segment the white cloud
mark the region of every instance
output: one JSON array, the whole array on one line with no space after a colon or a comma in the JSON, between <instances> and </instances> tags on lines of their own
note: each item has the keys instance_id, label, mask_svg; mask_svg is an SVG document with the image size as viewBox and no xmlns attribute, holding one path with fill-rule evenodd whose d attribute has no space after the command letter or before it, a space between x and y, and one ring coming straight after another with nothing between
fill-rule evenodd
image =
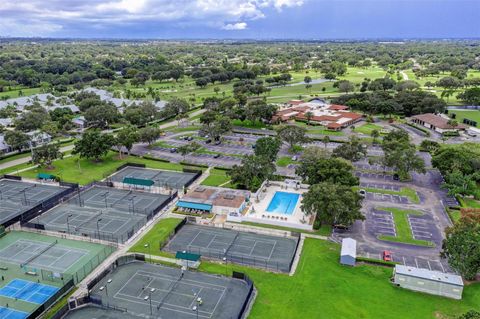
<instances>
[{"instance_id":1,"label":"white cloud","mask_svg":"<svg viewBox=\"0 0 480 319\"><path fill-rule=\"evenodd\" d=\"M247 28L247 23L243 22L239 22L239 23L230 24L226 24L223 26L222 27L223 30L243 30Z\"/></svg>"},{"instance_id":2,"label":"white cloud","mask_svg":"<svg viewBox=\"0 0 480 319\"><path fill-rule=\"evenodd\" d=\"M226 30L242 30L246 28L248 21L264 18L269 7L278 10L302 5L307 0L67 0L22 0L20 4L17 0L0 0L0 17L8 17L9 30L5 30L6 19L1 18L3 25L0 29L0 36L9 34L18 35L27 33L19 29L25 29L24 23L34 25L38 35L47 36L69 26L76 25L107 28L124 24L137 24L170 22L182 25L188 24L193 25L214 26Z\"/></svg>"}]
</instances>

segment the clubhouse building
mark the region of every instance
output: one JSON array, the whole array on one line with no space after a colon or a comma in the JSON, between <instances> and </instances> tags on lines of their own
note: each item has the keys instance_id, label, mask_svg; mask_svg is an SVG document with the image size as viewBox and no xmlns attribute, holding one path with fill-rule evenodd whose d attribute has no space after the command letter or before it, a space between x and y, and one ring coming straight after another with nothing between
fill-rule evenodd
<instances>
[{"instance_id":1,"label":"clubhouse building","mask_svg":"<svg viewBox=\"0 0 480 319\"><path fill-rule=\"evenodd\" d=\"M273 116L272 121L278 123L284 123L292 121L296 121L307 122L311 124L325 126L328 130L339 131L349 126L354 124L362 119L363 115L358 113L350 112L348 107L343 105L328 104L323 99L314 99L308 102L300 100L294 100L287 102L283 108L281 109Z\"/></svg>"}]
</instances>

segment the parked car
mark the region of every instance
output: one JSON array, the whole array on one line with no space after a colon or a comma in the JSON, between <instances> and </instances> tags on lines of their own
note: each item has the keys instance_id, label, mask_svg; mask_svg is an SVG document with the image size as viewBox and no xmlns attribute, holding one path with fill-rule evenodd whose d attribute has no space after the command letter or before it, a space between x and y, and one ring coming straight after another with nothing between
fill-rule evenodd
<instances>
[{"instance_id":1,"label":"parked car","mask_svg":"<svg viewBox=\"0 0 480 319\"><path fill-rule=\"evenodd\" d=\"M175 148L173 148L171 149L170 150L171 153L176 153L177 151L177 149Z\"/></svg>"},{"instance_id":2,"label":"parked car","mask_svg":"<svg viewBox=\"0 0 480 319\"><path fill-rule=\"evenodd\" d=\"M215 154L214 154L213 158L218 158L221 156L219 155L221 154L217 153Z\"/></svg>"},{"instance_id":3,"label":"parked car","mask_svg":"<svg viewBox=\"0 0 480 319\"><path fill-rule=\"evenodd\" d=\"M217 141L215 141L214 145L220 145L221 143L221 141L219 140Z\"/></svg>"},{"instance_id":4,"label":"parked car","mask_svg":"<svg viewBox=\"0 0 480 319\"><path fill-rule=\"evenodd\" d=\"M193 139L193 136L190 136L186 139L189 141L193 141L194 137Z\"/></svg>"},{"instance_id":5,"label":"parked car","mask_svg":"<svg viewBox=\"0 0 480 319\"><path fill-rule=\"evenodd\" d=\"M365 197L366 195L366 191L364 189L360 189L358 192L360 196Z\"/></svg>"},{"instance_id":6,"label":"parked car","mask_svg":"<svg viewBox=\"0 0 480 319\"><path fill-rule=\"evenodd\" d=\"M384 252L383 250L382 256L383 260L389 262L393 261L393 259L391 251L385 250Z\"/></svg>"},{"instance_id":7,"label":"parked car","mask_svg":"<svg viewBox=\"0 0 480 319\"><path fill-rule=\"evenodd\" d=\"M211 139L207 139L205 142L207 144L209 144L213 141Z\"/></svg>"},{"instance_id":8,"label":"parked car","mask_svg":"<svg viewBox=\"0 0 480 319\"><path fill-rule=\"evenodd\" d=\"M393 176L393 180L398 181L399 180L399 176L396 172Z\"/></svg>"}]
</instances>

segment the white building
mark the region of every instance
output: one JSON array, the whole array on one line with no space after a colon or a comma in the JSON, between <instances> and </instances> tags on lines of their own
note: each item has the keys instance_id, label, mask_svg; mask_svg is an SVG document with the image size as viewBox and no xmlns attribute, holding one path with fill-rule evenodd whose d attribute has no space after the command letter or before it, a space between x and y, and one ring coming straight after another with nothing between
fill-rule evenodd
<instances>
[{"instance_id":1,"label":"white building","mask_svg":"<svg viewBox=\"0 0 480 319\"><path fill-rule=\"evenodd\" d=\"M463 288L464 286L462 278L460 276L453 274L449 274L441 272L401 265L396 265L394 271L394 283L403 288L435 295L437 295L455 299L462 299Z\"/></svg>"},{"instance_id":2,"label":"white building","mask_svg":"<svg viewBox=\"0 0 480 319\"><path fill-rule=\"evenodd\" d=\"M355 240L351 238L346 238L342 239L342 244L340 258L340 263L344 265L353 266L355 266L356 260L356 244L357 244L356 240Z\"/></svg>"}]
</instances>

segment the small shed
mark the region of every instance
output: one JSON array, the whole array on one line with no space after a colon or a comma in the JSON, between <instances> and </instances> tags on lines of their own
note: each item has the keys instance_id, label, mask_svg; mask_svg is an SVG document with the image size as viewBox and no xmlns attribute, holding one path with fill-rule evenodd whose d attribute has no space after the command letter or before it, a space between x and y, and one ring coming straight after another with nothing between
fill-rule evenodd
<instances>
[{"instance_id":1,"label":"small shed","mask_svg":"<svg viewBox=\"0 0 480 319\"><path fill-rule=\"evenodd\" d=\"M464 286L461 276L435 271L401 265L396 265L394 271L394 283L403 288L426 293L461 300Z\"/></svg>"},{"instance_id":2,"label":"small shed","mask_svg":"<svg viewBox=\"0 0 480 319\"><path fill-rule=\"evenodd\" d=\"M351 266L355 266L356 260L356 240L355 240L351 238L343 238L342 243L340 261L341 264Z\"/></svg>"}]
</instances>

